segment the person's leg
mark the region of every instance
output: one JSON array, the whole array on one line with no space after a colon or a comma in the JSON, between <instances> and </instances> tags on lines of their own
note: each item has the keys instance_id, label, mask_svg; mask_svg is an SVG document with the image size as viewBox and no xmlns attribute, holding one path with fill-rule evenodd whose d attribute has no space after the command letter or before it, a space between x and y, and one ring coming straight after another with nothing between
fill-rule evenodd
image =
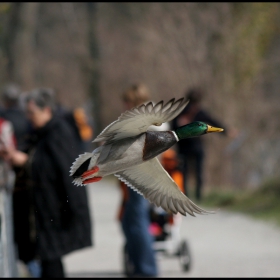
<instances>
[{"instance_id":1,"label":"person's leg","mask_svg":"<svg viewBox=\"0 0 280 280\"><path fill-rule=\"evenodd\" d=\"M32 239L31 236L32 229L30 221L30 208L31 202L29 196L29 191L18 191L13 193L13 214L14 240L17 246L17 250L18 258L25 263L29 262L35 258L35 244Z\"/></svg>"},{"instance_id":2,"label":"person's leg","mask_svg":"<svg viewBox=\"0 0 280 280\"><path fill-rule=\"evenodd\" d=\"M30 274L32 278L41 278L42 273L41 272L41 264L38 259L34 259L30 261L26 264Z\"/></svg>"},{"instance_id":3,"label":"person's leg","mask_svg":"<svg viewBox=\"0 0 280 280\"><path fill-rule=\"evenodd\" d=\"M199 151L196 155L196 171L195 169L196 175L196 197L197 201L201 200L203 183L203 171L204 157L204 153L203 151Z\"/></svg>"},{"instance_id":4,"label":"person's leg","mask_svg":"<svg viewBox=\"0 0 280 280\"><path fill-rule=\"evenodd\" d=\"M153 238L149 232L150 217L149 216L148 201L144 197L133 190L129 187L129 198L126 204L122 221L122 225L124 233L126 238L128 253L130 259L135 269L134 274L136 276L157 276L157 266L155 256L155 252L153 248Z\"/></svg>"},{"instance_id":5,"label":"person's leg","mask_svg":"<svg viewBox=\"0 0 280 280\"><path fill-rule=\"evenodd\" d=\"M65 278L64 270L62 262L60 258L59 259L51 260L42 260L41 263L42 270L42 274L41 278Z\"/></svg>"},{"instance_id":6,"label":"person's leg","mask_svg":"<svg viewBox=\"0 0 280 280\"><path fill-rule=\"evenodd\" d=\"M183 154L180 156L183 167L182 169L183 179L183 184L185 195L188 196L188 181L189 169L189 165L188 161L189 159L187 155L185 154Z\"/></svg>"}]
</instances>

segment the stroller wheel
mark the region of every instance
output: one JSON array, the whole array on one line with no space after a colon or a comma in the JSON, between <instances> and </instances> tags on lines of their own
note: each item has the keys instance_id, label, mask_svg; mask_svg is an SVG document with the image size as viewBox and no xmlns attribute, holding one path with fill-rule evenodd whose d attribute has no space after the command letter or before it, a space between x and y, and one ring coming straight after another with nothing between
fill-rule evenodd
<instances>
[{"instance_id":1,"label":"stroller wheel","mask_svg":"<svg viewBox=\"0 0 280 280\"><path fill-rule=\"evenodd\" d=\"M186 240L185 240L181 242L179 251L179 255L180 261L183 271L189 271L191 266L191 259L190 250L188 244Z\"/></svg>"},{"instance_id":2,"label":"stroller wheel","mask_svg":"<svg viewBox=\"0 0 280 280\"><path fill-rule=\"evenodd\" d=\"M133 264L131 262L129 258L129 256L127 248L127 244L125 244L123 250L123 261L124 273L127 277L131 277L133 273L134 267L133 269Z\"/></svg>"}]
</instances>

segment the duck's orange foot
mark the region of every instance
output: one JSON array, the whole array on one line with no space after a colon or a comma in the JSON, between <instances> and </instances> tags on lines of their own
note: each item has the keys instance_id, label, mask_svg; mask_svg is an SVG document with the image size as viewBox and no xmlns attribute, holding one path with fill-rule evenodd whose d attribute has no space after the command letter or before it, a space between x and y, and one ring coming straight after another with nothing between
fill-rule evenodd
<instances>
[{"instance_id":1,"label":"duck's orange foot","mask_svg":"<svg viewBox=\"0 0 280 280\"><path fill-rule=\"evenodd\" d=\"M99 167L97 166L95 166L89 170L84 172L81 176L83 178L85 178L89 176L94 174L95 173L99 171Z\"/></svg>"},{"instance_id":2,"label":"duck's orange foot","mask_svg":"<svg viewBox=\"0 0 280 280\"><path fill-rule=\"evenodd\" d=\"M87 179L83 181L83 184L87 184L100 181L102 178L103 177L92 177L94 178Z\"/></svg>"}]
</instances>

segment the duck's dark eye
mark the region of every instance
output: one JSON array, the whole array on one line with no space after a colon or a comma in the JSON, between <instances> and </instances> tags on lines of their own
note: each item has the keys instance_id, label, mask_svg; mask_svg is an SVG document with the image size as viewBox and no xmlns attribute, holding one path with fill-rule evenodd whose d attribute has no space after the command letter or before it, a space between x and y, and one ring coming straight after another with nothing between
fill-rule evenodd
<instances>
[{"instance_id":1,"label":"duck's dark eye","mask_svg":"<svg viewBox=\"0 0 280 280\"><path fill-rule=\"evenodd\" d=\"M200 122L199 124L198 122L198 126L201 126Z\"/></svg>"}]
</instances>

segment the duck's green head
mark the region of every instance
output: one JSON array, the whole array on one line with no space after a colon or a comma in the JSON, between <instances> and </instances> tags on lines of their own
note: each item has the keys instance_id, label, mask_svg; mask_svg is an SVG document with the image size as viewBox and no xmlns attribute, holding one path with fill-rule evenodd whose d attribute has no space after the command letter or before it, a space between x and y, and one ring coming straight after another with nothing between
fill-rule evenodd
<instances>
[{"instance_id":1,"label":"duck's green head","mask_svg":"<svg viewBox=\"0 0 280 280\"><path fill-rule=\"evenodd\" d=\"M175 132L180 140L187 138L200 136L206 134L206 133L217 132L222 132L224 129L211 126L203 122L197 121L196 121L180 127L175 130Z\"/></svg>"}]
</instances>

